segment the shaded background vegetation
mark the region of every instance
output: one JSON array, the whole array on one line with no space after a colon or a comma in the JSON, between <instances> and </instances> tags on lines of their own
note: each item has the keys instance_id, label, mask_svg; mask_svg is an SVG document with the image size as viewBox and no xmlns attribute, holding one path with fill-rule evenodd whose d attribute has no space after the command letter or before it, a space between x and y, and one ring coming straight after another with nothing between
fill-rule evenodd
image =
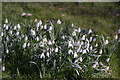
<instances>
[{"instance_id":1,"label":"shaded background vegetation","mask_svg":"<svg viewBox=\"0 0 120 80\"><path fill-rule=\"evenodd\" d=\"M113 35L115 35L117 31L120 27L120 4L118 3L76 3L41 3L25 3L21 2L23 3L3 3L2 6L2 20L5 20L6 18L11 22L16 22L16 24L20 22L24 22L25 19L29 20L28 21L36 19L36 18L41 20L44 21L48 19L51 20L56 21L59 19L63 21L68 24L70 24L74 23L74 25L79 27L83 29L87 29L92 28L92 29L100 34L105 34L103 35L108 36L112 38L113 38ZM117 77L119 76L118 72L120 69L118 64L119 58L120 57L116 54L114 54L111 61L112 71L113 77ZM30 17L24 17L20 16L21 13L25 13L30 13L34 14ZM116 53L120 53L118 52L116 51Z\"/></svg>"}]
</instances>

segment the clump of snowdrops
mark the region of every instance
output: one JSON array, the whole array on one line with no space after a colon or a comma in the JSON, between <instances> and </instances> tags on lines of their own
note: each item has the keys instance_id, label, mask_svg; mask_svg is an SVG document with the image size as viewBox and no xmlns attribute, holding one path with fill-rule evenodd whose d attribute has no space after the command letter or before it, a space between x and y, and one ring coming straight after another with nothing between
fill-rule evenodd
<instances>
[{"instance_id":1,"label":"clump of snowdrops","mask_svg":"<svg viewBox=\"0 0 120 80\"><path fill-rule=\"evenodd\" d=\"M24 76L28 76L31 78L35 77L38 78L65 78L63 79L72 78L80 78L101 77L108 77L112 74L109 72L110 66L109 62L117 44L117 40L118 36L116 35L114 40L113 43L109 37L105 37L101 35L96 34L93 30L89 29L90 30L84 30L78 27L74 26L74 24L70 25L66 24L63 22L59 20L55 23L53 24L51 21L47 20L43 23L41 20L35 24L33 22L29 23L17 23L19 24L8 22L7 18L4 22L1 30L2 30L0 37L2 39L2 43L1 46L3 46L3 71L9 72L11 75Z\"/></svg>"}]
</instances>

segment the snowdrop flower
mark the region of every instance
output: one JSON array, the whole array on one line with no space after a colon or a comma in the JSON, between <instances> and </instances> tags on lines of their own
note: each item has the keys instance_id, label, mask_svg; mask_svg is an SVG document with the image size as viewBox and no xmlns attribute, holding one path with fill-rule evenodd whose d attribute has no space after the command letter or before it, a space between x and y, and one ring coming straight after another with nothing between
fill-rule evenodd
<instances>
[{"instance_id":1,"label":"snowdrop flower","mask_svg":"<svg viewBox=\"0 0 120 80\"><path fill-rule=\"evenodd\" d=\"M68 52L68 54L73 54L73 51L70 49Z\"/></svg>"},{"instance_id":2,"label":"snowdrop flower","mask_svg":"<svg viewBox=\"0 0 120 80\"><path fill-rule=\"evenodd\" d=\"M101 54L102 54L103 50L102 49L98 52Z\"/></svg>"},{"instance_id":3,"label":"snowdrop flower","mask_svg":"<svg viewBox=\"0 0 120 80\"><path fill-rule=\"evenodd\" d=\"M44 29L47 29L47 25L44 25Z\"/></svg>"},{"instance_id":4,"label":"snowdrop flower","mask_svg":"<svg viewBox=\"0 0 120 80\"><path fill-rule=\"evenodd\" d=\"M75 30L72 34L72 36L76 36L76 33Z\"/></svg>"},{"instance_id":5,"label":"snowdrop flower","mask_svg":"<svg viewBox=\"0 0 120 80\"><path fill-rule=\"evenodd\" d=\"M90 38L90 42L91 42L93 38L91 36Z\"/></svg>"},{"instance_id":6,"label":"snowdrop flower","mask_svg":"<svg viewBox=\"0 0 120 80\"><path fill-rule=\"evenodd\" d=\"M41 41L39 45L41 46L39 47L44 47L44 43L42 42Z\"/></svg>"},{"instance_id":7,"label":"snowdrop flower","mask_svg":"<svg viewBox=\"0 0 120 80\"><path fill-rule=\"evenodd\" d=\"M28 39L27 35L25 38L25 41L29 40Z\"/></svg>"},{"instance_id":8,"label":"snowdrop flower","mask_svg":"<svg viewBox=\"0 0 120 80\"><path fill-rule=\"evenodd\" d=\"M31 35L34 35L32 36L36 35L36 33L32 28L31 31Z\"/></svg>"},{"instance_id":9,"label":"snowdrop flower","mask_svg":"<svg viewBox=\"0 0 120 80\"><path fill-rule=\"evenodd\" d=\"M73 47L72 42L71 44L71 40L70 42L69 40L68 47Z\"/></svg>"},{"instance_id":10,"label":"snowdrop flower","mask_svg":"<svg viewBox=\"0 0 120 80\"><path fill-rule=\"evenodd\" d=\"M53 39L52 44L55 44L55 41Z\"/></svg>"},{"instance_id":11,"label":"snowdrop flower","mask_svg":"<svg viewBox=\"0 0 120 80\"><path fill-rule=\"evenodd\" d=\"M6 40L9 41L9 37L7 35Z\"/></svg>"},{"instance_id":12,"label":"snowdrop flower","mask_svg":"<svg viewBox=\"0 0 120 80\"><path fill-rule=\"evenodd\" d=\"M17 30L16 35L19 35L19 32Z\"/></svg>"},{"instance_id":13,"label":"snowdrop flower","mask_svg":"<svg viewBox=\"0 0 120 80\"><path fill-rule=\"evenodd\" d=\"M92 67L95 68L96 68L97 65L95 64L94 63Z\"/></svg>"},{"instance_id":14,"label":"snowdrop flower","mask_svg":"<svg viewBox=\"0 0 120 80\"><path fill-rule=\"evenodd\" d=\"M14 30L18 29L16 28L18 27L14 26Z\"/></svg>"},{"instance_id":15,"label":"snowdrop flower","mask_svg":"<svg viewBox=\"0 0 120 80\"><path fill-rule=\"evenodd\" d=\"M52 45L52 43L49 39L48 44L48 45Z\"/></svg>"},{"instance_id":16,"label":"snowdrop flower","mask_svg":"<svg viewBox=\"0 0 120 80\"><path fill-rule=\"evenodd\" d=\"M109 62L110 60L110 58L108 58L107 57L106 62Z\"/></svg>"},{"instance_id":17,"label":"snowdrop flower","mask_svg":"<svg viewBox=\"0 0 120 80\"><path fill-rule=\"evenodd\" d=\"M114 39L118 39L118 35L116 35L115 34Z\"/></svg>"},{"instance_id":18,"label":"snowdrop flower","mask_svg":"<svg viewBox=\"0 0 120 80\"><path fill-rule=\"evenodd\" d=\"M9 27L7 26L9 25L6 25L6 29L7 31Z\"/></svg>"},{"instance_id":19,"label":"snowdrop flower","mask_svg":"<svg viewBox=\"0 0 120 80\"><path fill-rule=\"evenodd\" d=\"M7 48L6 53L9 53L9 50Z\"/></svg>"},{"instance_id":20,"label":"snowdrop flower","mask_svg":"<svg viewBox=\"0 0 120 80\"><path fill-rule=\"evenodd\" d=\"M84 54L87 53L85 48L82 53Z\"/></svg>"},{"instance_id":21,"label":"snowdrop flower","mask_svg":"<svg viewBox=\"0 0 120 80\"><path fill-rule=\"evenodd\" d=\"M2 66L2 71L5 71L5 66Z\"/></svg>"},{"instance_id":22,"label":"snowdrop flower","mask_svg":"<svg viewBox=\"0 0 120 80\"><path fill-rule=\"evenodd\" d=\"M61 21L59 20L58 19L57 24L61 24Z\"/></svg>"},{"instance_id":23,"label":"snowdrop flower","mask_svg":"<svg viewBox=\"0 0 120 80\"><path fill-rule=\"evenodd\" d=\"M26 48L27 43L24 43L22 47L25 48Z\"/></svg>"},{"instance_id":24,"label":"snowdrop flower","mask_svg":"<svg viewBox=\"0 0 120 80\"><path fill-rule=\"evenodd\" d=\"M97 47L99 45L97 44L94 46Z\"/></svg>"},{"instance_id":25,"label":"snowdrop flower","mask_svg":"<svg viewBox=\"0 0 120 80\"><path fill-rule=\"evenodd\" d=\"M81 56L79 59L82 63L83 60Z\"/></svg>"},{"instance_id":26,"label":"snowdrop flower","mask_svg":"<svg viewBox=\"0 0 120 80\"><path fill-rule=\"evenodd\" d=\"M40 24L38 23L37 22L36 27L39 28Z\"/></svg>"},{"instance_id":27,"label":"snowdrop flower","mask_svg":"<svg viewBox=\"0 0 120 80\"><path fill-rule=\"evenodd\" d=\"M55 52L58 52L58 48L55 48Z\"/></svg>"},{"instance_id":28,"label":"snowdrop flower","mask_svg":"<svg viewBox=\"0 0 120 80\"><path fill-rule=\"evenodd\" d=\"M74 26L73 22L71 26L74 27Z\"/></svg>"},{"instance_id":29,"label":"snowdrop flower","mask_svg":"<svg viewBox=\"0 0 120 80\"><path fill-rule=\"evenodd\" d=\"M83 35L82 38L82 40L85 40L85 35Z\"/></svg>"},{"instance_id":30,"label":"snowdrop flower","mask_svg":"<svg viewBox=\"0 0 120 80\"><path fill-rule=\"evenodd\" d=\"M20 29L20 24L17 24L17 28Z\"/></svg>"},{"instance_id":31,"label":"snowdrop flower","mask_svg":"<svg viewBox=\"0 0 120 80\"><path fill-rule=\"evenodd\" d=\"M39 41L39 37L37 35L36 40Z\"/></svg>"},{"instance_id":32,"label":"snowdrop flower","mask_svg":"<svg viewBox=\"0 0 120 80\"><path fill-rule=\"evenodd\" d=\"M62 36L62 39L65 39L65 36Z\"/></svg>"},{"instance_id":33,"label":"snowdrop flower","mask_svg":"<svg viewBox=\"0 0 120 80\"><path fill-rule=\"evenodd\" d=\"M8 23L8 19L5 19L5 23Z\"/></svg>"},{"instance_id":34,"label":"snowdrop flower","mask_svg":"<svg viewBox=\"0 0 120 80\"><path fill-rule=\"evenodd\" d=\"M108 40L107 41L106 39L105 44L108 44Z\"/></svg>"},{"instance_id":35,"label":"snowdrop flower","mask_svg":"<svg viewBox=\"0 0 120 80\"><path fill-rule=\"evenodd\" d=\"M96 38L94 38L93 41L96 41Z\"/></svg>"},{"instance_id":36,"label":"snowdrop flower","mask_svg":"<svg viewBox=\"0 0 120 80\"><path fill-rule=\"evenodd\" d=\"M76 58L78 56L76 52L74 54L74 58Z\"/></svg>"},{"instance_id":37,"label":"snowdrop flower","mask_svg":"<svg viewBox=\"0 0 120 80\"><path fill-rule=\"evenodd\" d=\"M49 57L49 52L47 52L46 56Z\"/></svg>"},{"instance_id":38,"label":"snowdrop flower","mask_svg":"<svg viewBox=\"0 0 120 80\"><path fill-rule=\"evenodd\" d=\"M42 21L40 19L39 24L40 25L42 25Z\"/></svg>"},{"instance_id":39,"label":"snowdrop flower","mask_svg":"<svg viewBox=\"0 0 120 80\"><path fill-rule=\"evenodd\" d=\"M30 43L28 43L27 45L29 48L30 44Z\"/></svg>"},{"instance_id":40,"label":"snowdrop flower","mask_svg":"<svg viewBox=\"0 0 120 80\"><path fill-rule=\"evenodd\" d=\"M52 30L52 26L50 26L49 29L50 32Z\"/></svg>"},{"instance_id":41,"label":"snowdrop flower","mask_svg":"<svg viewBox=\"0 0 120 80\"><path fill-rule=\"evenodd\" d=\"M45 56L43 52L40 57L41 58L45 58Z\"/></svg>"},{"instance_id":42,"label":"snowdrop flower","mask_svg":"<svg viewBox=\"0 0 120 80\"><path fill-rule=\"evenodd\" d=\"M3 31L2 33L1 31L1 38L4 34Z\"/></svg>"},{"instance_id":43,"label":"snowdrop flower","mask_svg":"<svg viewBox=\"0 0 120 80\"><path fill-rule=\"evenodd\" d=\"M45 38L44 37L43 42L47 42L47 38Z\"/></svg>"},{"instance_id":44,"label":"snowdrop flower","mask_svg":"<svg viewBox=\"0 0 120 80\"><path fill-rule=\"evenodd\" d=\"M118 31L118 34L120 34L120 28Z\"/></svg>"},{"instance_id":45,"label":"snowdrop flower","mask_svg":"<svg viewBox=\"0 0 120 80\"><path fill-rule=\"evenodd\" d=\"M12 29L9 33L12 35Z\"/></svg>"},{"instance_id":46,"label":"snowdrop flower","mask_svg":"<svg viewBox=\"0 0 120 80\"><path fill-rule=\"evenodd\" d=\"M92 48L94 47L90 46L90 50L94 49Z\"/></svg>"},{"instance_id":47,"label":"snowdrop flower","mask_svg":"<svg viewBox=\"0 0 120 80\"><path fill-rule=\"evenodd\" d=\"M89 29L88 34L92 33L92 31L93 30Z\"/></svg>"},{"instance_id":48,"label":"snowdrop flower","mask_svg":"<svg viewBox=\"0 0 120 80\"><path fill-rule=\"evenodd\" d=\"M108 65L105 69L105 70L109 70L109 66Z\"/></svg>"},{"instance_id":49,"label":"snowdrop flower","mask_svg":"<svg viewBox=\"0 0 120 80\"><path fill-rule=\"evenodd\" d=\"M78 32L81 32L81 30L82 29L78 28Z\"/></svg>"}]
</instances>

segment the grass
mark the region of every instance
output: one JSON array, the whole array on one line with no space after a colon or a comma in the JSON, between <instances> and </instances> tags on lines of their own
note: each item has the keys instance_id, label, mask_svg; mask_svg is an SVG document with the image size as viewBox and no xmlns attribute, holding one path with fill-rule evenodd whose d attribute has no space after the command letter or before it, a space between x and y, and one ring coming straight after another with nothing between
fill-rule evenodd
<instances>
[{"instance_id":1,"label":"grass","mask_svg":"<svg viewBox=\"0 0 120 80\"><path fill-rule=\"evenodd\" d=\"M3 3L2 6L2 19L5 20L6 18L10 21L16 23L14 22L18 23L24 21L24 19L31 20L35 20L33 19L37 18L43 21L48 19L51 20L56 21L59 19L60 19L64 22L68 24L74 23L74 25L84 29L88 29L91 28L100 34L102 33L103 34L112 38L113 38L113 35L115 35L117 30L120 28L119 26L120 26L120 6L118 3ZM119 76L118 72L120 69L118 64L120 62L118 61L119 57L117 54L114 54L111 61L112 70L113 76L111 77L115 77L115 78ZM21 17L20 14L24 12L27 13L31 13L34 15L30 17ZM119 50L118 52L115 53L119 53Z\"/></svg>"}]
</instances>

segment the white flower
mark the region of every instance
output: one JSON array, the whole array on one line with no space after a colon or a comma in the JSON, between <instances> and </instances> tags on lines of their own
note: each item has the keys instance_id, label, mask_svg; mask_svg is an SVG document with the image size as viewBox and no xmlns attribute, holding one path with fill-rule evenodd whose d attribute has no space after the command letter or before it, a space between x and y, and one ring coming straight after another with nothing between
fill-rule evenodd
<instances>
[{"instance_id":1,"label":"white flower","mask_svg":"<svg viewBox=\"0 0 120 80\"><path fill-rule=\"evenodd\" d=\"M36 40L39 41L39 37L37 35Z\"/></svg>"},{"instance_id":2,"label":"white flower","mask_svg":"<svg viewBox=\"0 0 120 80\"><path fill-rule=\"evenodd\" d=\"M7 31L9 27L7 26L9 25L6 25L6 29Z\"/></svg>"},{"instance_id":3,"label":"white flower","mask_svg":"<svg viewBox=\"0 0 120 80\"><path fill-rule=\"evenodd\" d=\"M94 38L93 41L96 41L96 38Z\"/></svg>"},{"instance_id":4,"label":"white flower","mask_svg":"<svg viewBox=\"0 0 120 80\"><path fill-rule=\"evenodd\" d=\"M81 56L79 59L82 63L83 60Z\"/></svg>"},{"instance_id":5,"label":"white flower","mask_svg":"<svg viewBox=\"0 0 120 80\"><path fill-rule=\"evenodd\" d=\"M20 29L20 24L17 24L17 28Z\"/></svg>"},{"instance_id":6,"label":"white flower","mask_svg":"<svg viewBox=\"0 0 120 80\"><path fill-rule=\"evenodd\" d=\"M115 34L114 39L118 39L118 35L116 35Z\"/></svg>"},{"instance_id":7,"label":"white flower","mask_svg":"<svg viewBox=\"0 0 120 80\"><path fill-rule=\"evenodd\" d=\"M78 32L81 32L81 30L82 29L78 28Z\"/></svg>"},{"instance_id":8,"label":"white flower","mask_svg":"<svg viewBox=\"0 0 120 80\"><path fill-rule=\"evenodd\" d=\"M5 23L8 23L8 19L5 19Z\"/></svg>"},{"instance_id":9,"label":"white flower","mask_svg":"<svg viewBox=\"0 0 120 80\"><path fill-rule=\"evenodd\" d=\"M43 25L41 25L40 28L43 29Z\"/></svg>"},{"instance_id":10,"label":"white flower","mask_svg":"<svg viewBox=\"0 0 120 80\"><path fill-rule=\"evenodd\" d=\"M108 44L108 40L107 41L106 39L105 44Z\"/></svg>"},{"instance_id":11,"label":"white flower","mask_svg":"<svg viewBox=\"0 0 120 80\"><path fill-rule=\"evenodd\" d=\"M71 26L73 27L74 26L73 22Z\"/></svg>"},{"instance_id":12,"label":"white flower","mask_svg":"<svg viewBox=\"0 0 120 80\"><path fill-rule=\"evenodd\" d=\"M58 48L55 48L55 52L58 52Z\"/></svg>"},{"instance_id":13,"label":"white flower","mask_svg":"<svg viewBox=\"0 0 120 80\"><path fill-rule=\"evenodd\" d=\"M73 51L70 49L68 52L68 54L73 54Z\"/></svg>"},{"instance_id":14,"label":"white flower","mask_svg":"<svg viewBox=\"0 0 120 80\"><path fill-rule=\"evenodd\" d=\"M9 50L7 48L6 53L9 53Z\"/></svg>"},{"instance_id":15,"label":"white flower","mask_svg":"<svg viewBox=\"0 0 120 80\"><path fill-rule=\"evenodd\" d=\"M24 43L22 47L25 48L26 48L27 43Z\"/></svg>"},{"instance_id":16,"label":"white flower","mask_svg":"<svg viewBox=\"0 0 120 80\"><path fill-rule=\"evenodd\" d=\"M65 36L62 36L62 39L65 39Z\"/></svg>"},{"instance_id":17,"label":"white flower","mask_svg":"<svg viewBox=\"0 0 120 80\"><path fill-rule=\"evenodd\" d=\"M37 30L39 28L40 24L38 23L36 24Z\"/></svg>"},{"instance_id":18,"label":"white flower","mask_svg":"<svg viewBox=\"0 0 120 80\"><path fill-rule=\"evenodd\" d=\"M44 25L44 29L47 29L47 25Z\"/></svg>"},{"instance_id":19,"label":"white flower","mask_svg":"<svg viewBox=\"0 0 120 80\"><path fill-rule=\"evenodd\" d=\"M28 39L27 35L25 38L25 41L29 40Z\"/></svg>"},{"instance_id":20,"label":"white flower","mask_svg":"<svg viewBox=\"0 0 120 80\"><path fill-rule=\"evenodd\" d=\"M76 36L76 33L75 30L72 34L72 36Z\"/></svg>"},{"instance_id":21,"label":"white flower","mask_svg":"<svg viewBox=\"0 0 120 80\"><path fill-rule=\"evenodd\" d=\"M11 36L12 34L12 29L10 32Z\"/></svg>"},{"instance_id":22,"label":"white flower","mask_svg":"<svg viewBox=\"0 0 120 80\"><path fill-rule=\"evenodd\" d=\"M76 58L78 56L76 52L74 54L74 58Z\"/></svg>"},{"instance_id":23,"label":"white flower","mask_svg":"<svg viewBox=\"0 0 120 80\"><path fill-rule=\"evenodd\" d=\"M98 52L101 54L102 54L103 50L102 49Z\"/></svg>"},{"instance_id":24,"label":"white flower","mask_svg":"<svg viewBox=\"0 0 120 80\"><path fill-rule=\"evenodd\" d=\"M36 33L32 28L31 31L31 35L34 35L32 36L36 35Z\"/></svg>"},{"instance_id":25,"label":"white flower","mask_svg":"<svg viewBox=\"0 0 120 80\"><path fill-rule=\"evenodd\" d=\"M61 24L61 21L59 20L58 19L57 24Z\"/></svg>"},{"instance_id":26,"label":"white flower","mask_svg":"<svg viewBox=\"0 0 120 80\"><path fill-rule=\"evenodd\" d=\"M99 45L97 44L94 46L97 47Z\"/></svg>"},{"instance_id":27,"label":"white flower","mask_svg":"<svg viewBox=\"0 0 120 80\"><path fill-rule=\"evenodd\" d=\"M7 35L6 40L9 41L9 37Z\"/></svg>"},{"instance_id":28,"label":"white flower","mask_svg":"<svg viewBox=\"0 0 120 80\"><path fill-rule=\"evenodd\" d=\"M52 30L52 26L50 26L49 28L50 32Z\"/></svg>"},{"instance_id":29,"label":"white flower","mask_svg":"<svg viewBox=\"0 0 120 80\"><path fill-rule=\"evenodd\" d=\"M92 33L92 31L93 30L89 29L88 34Z\"/></svg>"},{"instance_id":30,"label":"white flower","mask_svg":"<svg viewBox=\"0 0 120 80\"><path fill-rule=\"evenodd\" d=\"M14 30L18 29L16 28L18 27L14 26Z\"/></svg>"},{"instance_id":31,"label":"white flower","mask_svg":"<svg viewBox=\"0 0 120 80\"><path fill-rule=\"evenodd\" d=\"M94 63L92 67L95 68L96 68L97 65L95 64Z\"/></svg>"},{"instance_id":32,"label":"white flower","mask_svg":"<svg viewBox=\"0 0 120 80\"><path fill-rule=\"evenodd\" d=\"M110 58L108 58L107 57L106 62L109 62L110 60Z\"/></svg>"},{"instance_id":33,"label":"white flower","mask_svg":"<svg viewBox=\"0 0 120 80\"><path fill-rule=\"evenodd\" d=\"M49 56L49 52L47 52L46 56L50 57Z\"/></svg>"},{"instance_id":34,"label":"white flower","mask_svg":"<svg viewBox=\"0 0 120 80\"><path fill-rule=\"evenodd\" d=\"M47 38L43 38L43 42L47 42Z\"/></svg>"},{"instance_id":35,"label":"white flower","mask_svg":"<svg viewBox=\"0 0 120 80\"><path fill-rule=\"evenodd\" d=\"M44 43L42 42L40 42L40 47L44 47Z\"/></svg>"},{"instance_id":36,"label":"white flower","mask_svg":"<svg viewBox=\"0 0 120 80\"><path fill-rule=\"evenodd\" d=\"M41 20L38 22L41 26L42 25L42 21Z\"/></svg>"},{"instance_id":37,"label":"white flower","mask_svg":"<svg viewBox=\"0 0 120 80\"><path fill-rule=\"evenodd\" d=\"M55 41L53 39L52 43L55 44Z\"/></svg>"},{"instance_id":38,"label":"white flower","mask_svg":"<svg viewBox=\"0 0 120 80\"><path fill-rule=\"evenodd\" d=\"M105 70L109 70L109 66L108 65L105 69Z\"/></svg>"},{"instance_id":39,"label":"white flower","mask_svg":"<svg viewBox=\"0 0 120 80\"><path fill-rule=\"evenodd\" d=\"M90 38L90 42L91 42L93 38L91 36Z\"/></svg>"},{"instance_id":40,"label":"white flower","mask_svg":"<svg viewBox=\"0 0 120 80\"><path fill-rule=\"evenodd\" d=\"M29 48L30 44L30 43L28 43L27 45Z\"/></svg>"},{"instance_id":41,"label":"white flower","mask_svg":"<svg viewBox=\"0 0 120 80\"><path fill-rule=\"evenodd\" d=\"M19 32L17 30L16 35L19 35Z\"/></svg>"},{"instance_id":42,"label":"white flower","mask_svg":"<svg viewBox=\"0 0 120 80\"><path fill-rule=\"evenodd\" d=\"M87 53L85 48L82 53L84 54Z\"/></svg>"},{"instance_id":43,"label":"white flower","mask_svg":"<svg viewBox=\"0 0 120 80\"><path fill-rule=\"evenodd\" d=\"M41 58L45 58L45 56L43 52L40 57Z\"/></svg>"},{"instance_id":44,"label":"white flower","mask_svg":"<svg viewBox=\"0 0 120 80\"><path fill-rule=\"evenodd\" d=\"M2 33L1 31L1 38L4 34L3 31Z\"/></svg>"},{"instance_id":45,"label":"white flower","mask_svg":"<svg viewBox=\"0 0 120 80\"><path fill-rule=\"evenodd\" d=\"M85 35L83 35L82 38L82 40L85 40Z\"/></svg>"},{"instance_id":46,"label":"white flower","mask_svg":"<svg viewBox=\"0 0 120 80\"><path fill-rule=\"evenodd\" d=\"M52 43L49 39L48 44L48 45L52 45Z\"/></svg>"},{"instance_id":47,"label":"white flower","mask_svg":"<svg viewBox=\"0 0 120 80\"><path fill-rule=\"evenodd\" d=\"M5 66L2 66L2 71L5 71Z\"/></svg>"},{"instance_id":48,"label":"white flower","mask_svg":"<svg viewBox=\"0 0 120 80\"><path fill-rule=\"evenodd\" d=\"M70 42L69 40L68 47L73 47L72 42L71 44L71 40Z\"/></svg>"},{"instance_id":49,"label":"white flower","mask_svg":"<svg viewBox=\"0 0 120 80\"><path fill-rule=\"evenodd\" d=\"M90 46L90 50L94 49L92 48L94 47Z\"/></svg>"}]
</instances>

